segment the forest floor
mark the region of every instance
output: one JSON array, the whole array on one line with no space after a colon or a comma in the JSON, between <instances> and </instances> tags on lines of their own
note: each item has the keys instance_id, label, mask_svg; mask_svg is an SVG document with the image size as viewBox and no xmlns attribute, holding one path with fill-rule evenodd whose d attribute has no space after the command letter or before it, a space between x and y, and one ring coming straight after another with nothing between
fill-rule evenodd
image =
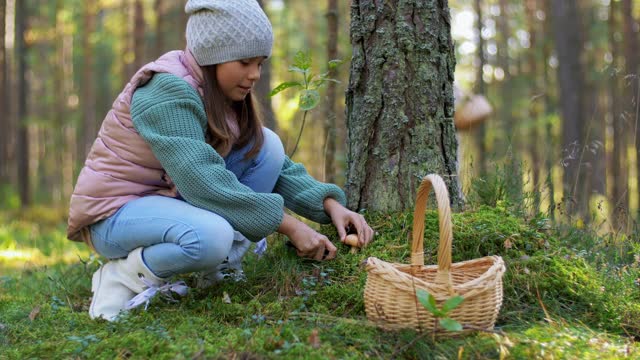
<instances>
[{"instance_id":1,"label":"forest floor","mask_svg":"<svg viewBox=\"0 0 640 360\"><path fill-rule=\"evenodd\" d=\"M543 216L529 218L504 207L482 207L454 215L453 262L500 254L507 265L503 283L504 300L494 331L478 332L452 338L432 337L432 333L407 330L390 332L381 330L366 319L363 295L367 273L361 263L371 255L390 262L409 263L412 214L366 214L378 234L374 243L353 255L340 243L337 260L319 263L300 259L284 243L284 237L269 237L269 249L261 259L250 251L243 262L247 281L225 283L203 290L191 288L188 295L175 302L155 297L147 310L137 308L114 323L90 320L87 312L91 298L91 276L104 259L91 255L86 246L65 240L62 210L36 209L21 213L2 212L0 227L0 359L61 358L100 359L104 358L159 359L260 359L264 358L317 359L401 358L418 359L531 359L603 359L640 358L640 268L640 247L637 241L622 237L598 236L588 230L555 225ZM425 235L425 264L435 264L437 257L438 221L436 212L427 212ZM331 226L321 228L335 243L337 237ZM191 286L194 278L182 278Z\"/></svg>"}]
</instances>

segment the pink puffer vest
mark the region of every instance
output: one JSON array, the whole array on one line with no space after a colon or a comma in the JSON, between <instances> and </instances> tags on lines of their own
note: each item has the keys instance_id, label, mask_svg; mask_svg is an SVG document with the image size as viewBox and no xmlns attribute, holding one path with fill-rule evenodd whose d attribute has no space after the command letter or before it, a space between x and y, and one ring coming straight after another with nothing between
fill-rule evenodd
<instances>
[{"instance_id":1,"label":"pink puffer vest","mask_svg":"<svg viewBox=\"0 0 640 360\"><path fill-rule=\"evenodd\" d=\"M114 102L112 108L105 117L100 130L80 173L71 198L67 234L68 238L75 241L85 241L91 246L90 234L88 226L111 215L127 202L148 195L160 195L176 197L177 191L148 145L134 128L130 113L131 100L135 90L149 81L155 73L170 73L182 78L201 94L202 72L189 51L172 51L162 56L157 60L144 66L137 72Z\"/></svg>"}]
</instances>

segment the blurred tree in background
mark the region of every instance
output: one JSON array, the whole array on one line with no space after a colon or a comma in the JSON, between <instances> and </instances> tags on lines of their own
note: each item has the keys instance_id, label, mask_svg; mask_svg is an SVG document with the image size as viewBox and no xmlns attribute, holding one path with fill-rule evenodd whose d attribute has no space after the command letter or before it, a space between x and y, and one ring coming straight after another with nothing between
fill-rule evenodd
<instances>
[{"instance_id":1,"label":"blurred tree in background","mask_svg":"<svg viewBox=\"0 0 640 360\"><path fill-rule=\"evenodd\" d=\"M452 0L448 2L456 62L455 81L466 92L486 95L496 111L482 126L458 134L460 142L460 181L464 193L491 204L501 200L521 204L530 213L541 211L558 220L604 221L609 228L628 231L638 221L640 152L639 135L640 4L632 0ZM138 67L165 52L184 48L184 1L150 0L54 0L0 0L0 206L15 208L39 203L65 207L83 159L111 102ZM338 57L349 63L353 54L349 28L356 1L260 0L274 26L275 40L274 53L264 70L262 87L258 92L266 108L267 125L278 132L289 150L294 144L301 118L297 114L297 99L293 93L267 99L269 88L294 76L286 70L298 50L309 51L317 65ZM342 82L322 90L323 108L311 111L296 160L306 164L313 176L346 185L347 159L345 97L350 75L345 64L330 76ZM412 88L410 95L443 101L428 88ZM436 60L433 56L423 55L426 65Z\"/></svg>"}]
</instances>

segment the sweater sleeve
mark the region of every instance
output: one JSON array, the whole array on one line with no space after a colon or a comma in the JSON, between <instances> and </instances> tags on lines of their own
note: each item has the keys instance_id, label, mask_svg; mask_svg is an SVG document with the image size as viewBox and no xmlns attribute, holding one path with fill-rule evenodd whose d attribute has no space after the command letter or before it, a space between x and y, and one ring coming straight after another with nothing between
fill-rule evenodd
<instances>
[{"instance_id":1,"label":"sweater sleeve","mask_svg":"<svg viewBox=\"0 0 640 360\"><path fill-rule=\"evenodd\" d=\"M276 230L282 221L284 214L284 200L279 194L257 193L239 182L234 174L226 169L223 158L205 141L205 135L207 120L203 104L198 93L182 79L170 74L156 74L146 85L137 89L132 97L131 114L134 126L150 146L154 154L174 183L182 196L188 203L213 212L225 218L235 229L253 241L263 238Z\"/></svg>"},{"instance_id":2,"label":"sweater sleeve","mask_svg":"<svg viewBox=\"0 0 640 360\"><path fill-rule=\"evenodd\" d=\"M346 203L346 198L342 189L335 185L321 182L310 176L302 164L294 162L286 156L281 173L275 186L274 192L283 195L285 206L300 215L313 221L325 224L330 223L331 220L324 210L323 200L329 197L335 199L344 206Z\"/></svg>"}]
</instances>

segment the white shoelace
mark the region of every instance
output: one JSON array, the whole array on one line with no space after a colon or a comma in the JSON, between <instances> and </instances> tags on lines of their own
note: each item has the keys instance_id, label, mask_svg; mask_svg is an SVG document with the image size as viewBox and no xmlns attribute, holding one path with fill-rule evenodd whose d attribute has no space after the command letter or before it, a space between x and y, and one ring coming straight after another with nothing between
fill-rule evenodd
<instances>
[{"instance_id":1,"label":"white shoelace","mask_svg":"<svg viewBox=\"0 0 640 360\"><path fill-rule=\"evenodd\" d=\"M172 302L177 302L170 293L175 292L181 296L185 296L189 290L184 281L179 281L172 283L165 283L164 285L158 286L147 280L141 276L140 278L143 283L149 287L127 302L124 309L129 310L137 307L144 303L144 310L147 310L149 303L154 296L159 293L168 300Z\"/></svg>"}]
</instances>

